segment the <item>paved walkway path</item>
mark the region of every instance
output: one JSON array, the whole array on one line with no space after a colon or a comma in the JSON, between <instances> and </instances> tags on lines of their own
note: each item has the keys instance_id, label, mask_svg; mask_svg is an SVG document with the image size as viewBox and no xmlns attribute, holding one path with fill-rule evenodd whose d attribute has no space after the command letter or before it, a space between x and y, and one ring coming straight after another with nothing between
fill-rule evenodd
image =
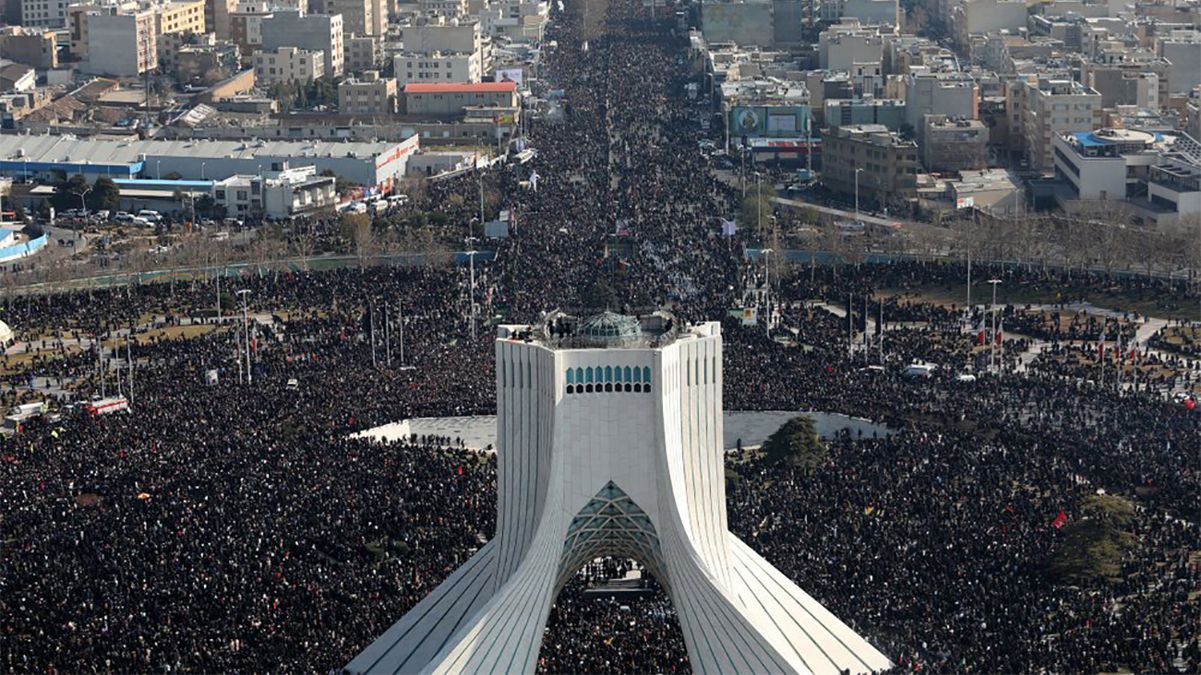
<instances>
[{"instance_id":1,"label":"paved walkway path","mask_svg":"<svg viewBox=\"0 0 1201 675\"><path fill-rule=\"evenodd\" d=\"M490 415L429 418L414 418L384 425L356 433L353 437L363 437L386 441L408 438L411 434L441 436L451 439L452 445L457 438L468 448L495 450L496 416ZM724 445L727 449L736 448L741 441L743 447L758 446L787 421L801 413L790 411L725 411L723 415ZM893 433L888 427L863 419L835 413L807 412L814 420L818 433L824 437L831 437L845 429L856 435L870 436Z\"/></svg>"}]
</instances>

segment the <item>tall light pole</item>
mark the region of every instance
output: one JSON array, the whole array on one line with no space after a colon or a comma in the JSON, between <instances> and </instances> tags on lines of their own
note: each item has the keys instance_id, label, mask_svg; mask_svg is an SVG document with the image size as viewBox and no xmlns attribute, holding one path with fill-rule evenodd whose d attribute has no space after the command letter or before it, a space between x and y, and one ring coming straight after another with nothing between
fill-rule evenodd
<instances>
[{"instance_id":1,"label":"tall light pole","mask_svg":"<svg viewBox=\"0 0 1201 675\"><path fill-rule=\"evenodd\" d=\"M760 171L755 171L756 181L756 193L757 215L757 233L761 240L763 236L762 229L762 207L761 176Z\"/></svg>"},{"instance_id":2,"label":"tall light pole","mask_svg":"<svg viewBox=\"0 0 1201 675\"><path fill-rule=\"evenodd\" d=\"M236 292L242 298L243 327L246 365L246 372L247 384L252 384L251 360L250 341L248 327L248 296L250 293L250 289L241 289Z\"/></svg>"},{"instance_id":3,"label":"tall light pole","mask_svg":"<svg viewBox=\"0 0 1201 675\"><path fill-rule=\"evenodd\" d=\"M205 174L206 166L207 162L201 162L201 181L206 180Z\"/></svg>"},{"instance_id":4,"label":"tall light pole","mask_svg":"<svg viewBox=\"0 0 1201 675\"><path fill-rule=\"evenodd\" d=\"M856 224L860 221L859 183L859 174L864 170L861 168L856 168L854 175L854 203Z\"/></svg>"},{"instance_id":5,"label":"tall light pole","mask_svg":"<svg viewBox=\"0 0 1201 675\"><path fill-rule=\"evenodd\" d=\"M764 259L765 277L764 305L767 311L766 324L766 334L770 337L772 322L772 315L770 301L770 268L767 256L775 252L773 248L766 248L761 250Z\"/></svg>"},{"instance_id":6,"label":"tall light pole","mask_svg":"<svg viewBox=\"0 0 1201 675\"><path fill-rule=\"evenodd\" d=\"M474 257L476 253L474 245L476 237L470 236L466 239L469 249L468 253L469 257L470 281L469 289L470 305L470 333L473 343L476 338L476 307L474 290L475 286L474 263Z\"/></svg>"},{"instance_id":7,"label":"tall light pole","mask_svg":"<svg viewBox=\"0 0 1201 675\"><path fill-rule=\"evenodd\" d=\"M87 210L85 198L93 189L91 186L85 186L85 189L80 193L81 205L81 210L83 222L79 227L75 229L76 237L76 250L78 250L82 242L82 229L86 227L87 217Z\"/></svg>"},{"instance_id":8,"label":"tall light pole","mask_svg":"<svg viewBox=\"0 0 1201 675\"><path fill-rule=\"evenodd\" d=\"M992 326L990 352L990 371L995 372L996 366L996 300L997 286L1002 282L999 278L988 279L988 283L992 285L992 295L991 320Z\"/></svg>"}]
</instances>

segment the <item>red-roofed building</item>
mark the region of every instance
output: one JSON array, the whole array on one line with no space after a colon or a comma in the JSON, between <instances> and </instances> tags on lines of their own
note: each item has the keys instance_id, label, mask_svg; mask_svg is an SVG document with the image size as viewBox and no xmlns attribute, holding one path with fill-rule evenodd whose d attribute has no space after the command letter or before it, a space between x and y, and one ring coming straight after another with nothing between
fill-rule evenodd
<instances>
[{"instance_id":1,"label":"red-roofed building","mask_svg":"<svg viewBox=\"0 0 1201 675\"><path fill-rule=\"evenodd\" d=\"M499 114L512 113L519 108L520 103L515 82L485 82L481 83L411 83L404 86L404 105L406 114L434 118L450 118L461 117L471 109L495 110Z\"/></svg>"}]
</instances>

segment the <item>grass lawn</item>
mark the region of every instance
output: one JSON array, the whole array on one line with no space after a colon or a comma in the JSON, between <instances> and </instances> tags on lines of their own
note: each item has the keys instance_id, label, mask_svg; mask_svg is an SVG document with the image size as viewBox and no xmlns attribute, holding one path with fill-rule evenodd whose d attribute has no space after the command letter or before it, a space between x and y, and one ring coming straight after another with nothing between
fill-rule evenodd
<instances>
[{"instance_id":1,"label":"grass lawn","mask_svg":"<svg viewBox=\"0 0 1201 675\"><path fill-rule=\"evenodd\" d=\"M7 355L7 361L0 366L0 375L10 375L18 373L29 366L36 358L51 359L68 356L79 353L81 349L76 345L68 345L63 349L51 348L24 353L16 353Z\"/></svg>"},{"instance_id":2,"label":"grass lawn","mask_svg":"<svg viewBox=\"0 0 1201 675\"><path fill-rule=\"evenodd\" d=\"M227 329L227 327L213 324L202 324L199 325L171 326L163 328L157 328L135 334L132 339L138 344L145 344L150 343L157 339L193 338L217 331ZM115 337L105 341L105 348L118 348L124 346L126 342L126 337Z\"/></svg>"}]
</instances>

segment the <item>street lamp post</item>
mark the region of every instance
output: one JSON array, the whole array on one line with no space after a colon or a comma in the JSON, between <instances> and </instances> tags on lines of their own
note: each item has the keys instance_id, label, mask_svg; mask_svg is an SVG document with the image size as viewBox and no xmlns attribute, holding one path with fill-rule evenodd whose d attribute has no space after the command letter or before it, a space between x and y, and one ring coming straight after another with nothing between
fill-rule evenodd
<instances>
[{"instance_id":1,"label":"street lamp post","mask_svg":"<svg viewBox=\"0 0 1201 675\"><path fill-rule=\"evenodd\" d=\"M206 166L206 162L201 162L201 179L202 181L206 179L205 174Z\"/></svg>"},{"instance_id":2,"label":"street lamp post","mask_svg":"<svg viewBox=\"0 0 1201 675\"><path fill-rule=\"evenodd\" d=\"M756 181L756 193L757 215L757 233L760 238L763 238L762 227L762 207L761 176L760 171L755 171Z\"/></svg>"},{"instance_id":3,"label":"street lamp post","mask_svg":"<svg viewBox=\"0 0 1201 675\"><path fill-rule=\"evenodd\" d=\"M773 248L766 248L761 250L764 260L765 277L764 304L767 314L765 322L767 336L770 337L772 322L772 315L770 299L770 268L767 256L775 252Z\"/></svg>"},{"instance_id":4,"label":"street lamp post","mask_svg":"<svg viewBox=\"0 0 1201 675\"><path fill-rule=\"evenodd\" d=\"M476 253L474 245L476 237L470 236L466 239L469 249L468 253L469 257L470 281L469 289L470 305L470 333L473 343L476 339L476 306L474 288L475 290L474 258Z\"/></svg>"},{"instance_id":5,"label":"street lamp post","mask_svg":"<svg viewBox=\"0 0 1201 675\"><path fill-rule=\"evenodd\" d=\"M859 174L864 170L861 168L856 168L854 175L854 185L855 215L856 223L861 222L860 213L859 190Z\"/></svg>"},{"instance_id":6,"label":"street lamp post","mask_svg":"<svg viewBox=\"0 0 1201 675\"><path fill-rule=\"evenodd\" d=\"M85 186L85 189L79 194L81 202L81 214L83 221L86 224L75 228L76 240L76 249L78 252L81 242L81 235L80 230L86 225L87 215L87 210L85 198L92 190L92 186Z\"/></svg>"},{"instance_id":7,"label":"street lamp post","mask_svg":"<svg viewBox=\"0 0 1201 675\"><path fill-rule=\"evenodd\" d=\"M251 360L250 341L248 327L248 311L247 298L250 293L250 289L241 289L236 292L242 298L243 328L243 334L245 350L246 368L246 380L247 384L252 384Z\"/></svg>"},{"instance_id":8,"label":"street lamp post","mask_svg":"<svg viewBox=\"0 0 1201 675\"><path fill-rule=\"evenodd\" d=\"M996 367L996 330L997 326L996 319L996 300L997 286L1001 283L1000 279L995 278L987 280L992 286L992 295L991 318L992 329L991 334L990 357L990 371L995 373Z\"/></svg>"},{"instance_id":9,"label":"street lamp post","mask_svg":"<svg viewBox=\"0 0 1201 675\"><path fill-rule=\"evenodd\" d=\"M156 160L156 180L161 180L161 160Z\"/></svg>"}]
</instances>

